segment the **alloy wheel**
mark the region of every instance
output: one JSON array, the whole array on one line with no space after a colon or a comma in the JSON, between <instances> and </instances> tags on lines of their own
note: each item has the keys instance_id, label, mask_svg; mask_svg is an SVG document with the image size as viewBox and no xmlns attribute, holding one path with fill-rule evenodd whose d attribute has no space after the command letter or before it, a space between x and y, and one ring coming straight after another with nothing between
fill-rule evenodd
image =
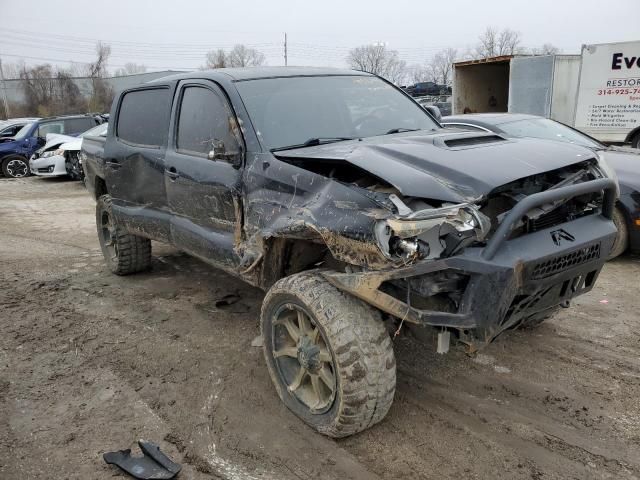
<instances>
[{"instance_id":1,"label":"alloy wheel","mask_svg":"<svg viewBox=\"0 0 640 480\"><path fill-rule=\"evenodd\" d=\"M27 164L24 160L18 159L12 159L7 163L6 170L10 177L19 178L27 176L29 168Z\"/></svg>"},{"instance_id":2,"label":"alloy wheel","mask_svg":"<svg viewBox=\"0 0 640 480\"><path fill-rule=\"evenodd\" d=\"M287 303L279 308L272 323L273 354L278 372L287 386L288 391L292 394L314 414L320 414L326 412L332 405L335 399L337 385L336 380L334 359L328 347L323 333L303 307L292 303Z\"/></svg>"}]
</instances>

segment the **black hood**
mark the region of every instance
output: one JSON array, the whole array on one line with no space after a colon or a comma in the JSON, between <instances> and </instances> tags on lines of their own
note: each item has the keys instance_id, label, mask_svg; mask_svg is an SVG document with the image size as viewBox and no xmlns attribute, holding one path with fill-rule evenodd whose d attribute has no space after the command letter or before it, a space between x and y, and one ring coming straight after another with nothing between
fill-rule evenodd
<instances>
[{"instance_id":1,"label":"black hood","mask_svg":"<svg viewBox=\"0 0 640 480\"><path fill-rule=\"evenodd\" d=\"M424 132L382 136L277 152L279 158L344 160L388 182L406 196L429 198L450 202L462 202L476 200L486 195L497 187L525 177L557 169L592 158L596 155L586 148L570 144L536 139L507 139L493 134L473 133L441 130L436 133Z\"/></svg>"}]
</instances>

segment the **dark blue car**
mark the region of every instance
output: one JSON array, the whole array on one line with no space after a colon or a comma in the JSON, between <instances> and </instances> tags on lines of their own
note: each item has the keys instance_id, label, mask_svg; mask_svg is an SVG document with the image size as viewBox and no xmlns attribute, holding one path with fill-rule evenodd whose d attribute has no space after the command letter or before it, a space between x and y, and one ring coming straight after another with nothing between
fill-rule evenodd
<instances>
[{"instance_id":1,"label":"dark blue car","mask_svg":"<svg viewBox=\"0 0 640 480\"><path fill-rule=\"evenodd\" d=\"M36 120L25 125L14 137L0 138L0 163L1 171L5 176L15 178L29 176L29 159L34 152L45 144L47 133L75 136L103 122L102 117L90 115L77 115L72 116L53 117Z\"/></svg>"}]
</instances>

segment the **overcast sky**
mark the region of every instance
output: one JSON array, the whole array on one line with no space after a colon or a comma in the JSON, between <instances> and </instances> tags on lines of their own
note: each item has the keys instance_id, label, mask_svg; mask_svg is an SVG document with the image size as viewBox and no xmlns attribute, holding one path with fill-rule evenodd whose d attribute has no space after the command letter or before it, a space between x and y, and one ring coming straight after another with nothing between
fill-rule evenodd
<instances>
[{"instance_id":1,"label":"overcast sky","mask_svg":"<svg viewBox=\"0 0 640 480\"><path fill-rule=\"evenodd\" d=\"M30 64L47 62L66 66L70 61L87 62L93 58L94 44L98 39L111 45L113 52L108 66L113 70L129 62L144 63L150 70L173 69L192 69L204 64L205 51L215 48L228 48L237 43L244 43L263 52L269 65L283 65L283 34L287 31L289 44L289 65L343 66L349 49L362 44L381 42L396 50L408 64L422 63L441 48L454 47L461 52L474 45L479 34L489 25L516 30L521 33L523 46L532 47L551 42L565 53L578 53L583 43L640 40L640 27L637 20L639 0L618 0L613 3L590 0L542 0L528 1L454 0L440 1L366 0L281 1L129 0L67 0L63 2L1 0L0 55L4 63L12 63L22 57Z\"/></svg>"}]
</instances>

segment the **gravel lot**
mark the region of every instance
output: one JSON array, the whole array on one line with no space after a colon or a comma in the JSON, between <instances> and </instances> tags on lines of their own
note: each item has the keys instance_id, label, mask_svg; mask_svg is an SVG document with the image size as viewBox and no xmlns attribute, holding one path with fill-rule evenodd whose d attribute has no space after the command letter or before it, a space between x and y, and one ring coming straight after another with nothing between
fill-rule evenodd
<instances>
[{"instance_id":1,"label":"gravel lot","mask_svg":"<svg viewBox=\"0 0 640 480\"><path fill-rule=\"evenodd\" d=\"M166 246L154 244L153 271L130 277L114 277L105 268L94 231L94 203L80 183L63 180L32 178L11 180L0 177L0 479L63 478L101 479L125 476L102 462L102 452L135 446L138 437L156 442L184 467L180 478L275 479L369 479L494 478L533 479L640 478L640 334L638 314L640 261L628 255L607 265L595 289L536 330L509 332L473 358L456 346L448 355L436 356L433 345L422 345L407 337L395 339L398 368L397 399L383 423L357 436L337 441L315 434L282 406L270 381L261 350L250 345L257 335L262 292ZM242 299L231 306L216 308L216 300L235 293Z\"/></svg>"}]
</instances>

